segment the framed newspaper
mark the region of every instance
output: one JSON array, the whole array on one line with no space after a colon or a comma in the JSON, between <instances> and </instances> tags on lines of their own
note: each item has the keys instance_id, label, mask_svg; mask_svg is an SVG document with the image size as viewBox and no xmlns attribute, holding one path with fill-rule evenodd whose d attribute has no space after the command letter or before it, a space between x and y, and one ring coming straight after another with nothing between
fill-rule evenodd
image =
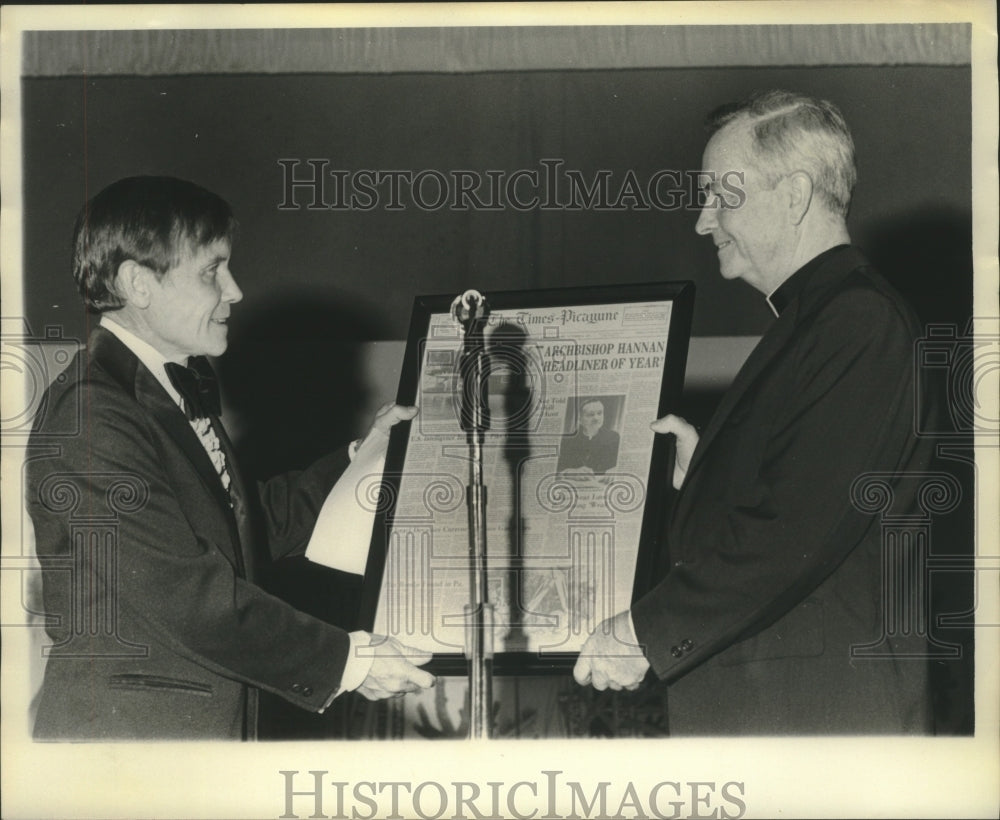
<instances>
[{"instance_id":1,"label":"framed newspaper","mask_svg":"<svg viewBox=\"0 0 1000 820\"><path fill-rule=\"evenodd\" d=\"M651 585L657 537L669 497L673 438L654 435L649 422L676 409L684 377L695 292L690 281L622 286L486 293L490 311L484 333L488 362L488 412L490 423L483 446L489 599L494 608L493 674L534 674L566 671L594 626L628 606ZM467 493L470 455L459 414L462 327L449 314L453 295L416 298L396 401L419 406L418 417L393 429L380 490L359 491L377 510L363 588L361 627L435 653L430 668L438 674L465 674L463 653L470 574Z\"/></svg>"}]
</instances>

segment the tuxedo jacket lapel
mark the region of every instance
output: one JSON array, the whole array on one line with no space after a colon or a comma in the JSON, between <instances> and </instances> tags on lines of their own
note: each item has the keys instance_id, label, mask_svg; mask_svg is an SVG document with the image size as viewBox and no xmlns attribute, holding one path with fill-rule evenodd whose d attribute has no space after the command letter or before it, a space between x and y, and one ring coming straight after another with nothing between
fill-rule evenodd
<instances>
[{"instance_id":1,"label":"tuxedo jacket lapel","mask_svg":"<svg viewBox=\"0 0 1000 820\"><path fill-rule=\"evenodd\" d=\"M137 398L166 430L172 439L183 451L192 464L205 487L223 508L229 508L229 497L220 480L219 476L199 438L183 413L167 394L153 376L144 368L140 368L140 373L137 379Z\"/></svg>"},{"instance_id":2,"label":"tuxedo jacket lapel","mask_svg":"<svg viewBox=\"0 0 1000 820\"><path fill-rule=\"evenodd\" d=\"M230 504L230 497L198 436L184 414L155 377L116 336L99 327L92 335L90 341L91 359L102 366L163 428L172 442L181 450L206 491L227 519L233 538L233 543L225 545L228 556L239 570L243 571L244 565L236 519ZM231 460L231 448L226 448L227 462ZM215 419L215 423L221 430L221 424Z\"/></svg>"}]
</instances>

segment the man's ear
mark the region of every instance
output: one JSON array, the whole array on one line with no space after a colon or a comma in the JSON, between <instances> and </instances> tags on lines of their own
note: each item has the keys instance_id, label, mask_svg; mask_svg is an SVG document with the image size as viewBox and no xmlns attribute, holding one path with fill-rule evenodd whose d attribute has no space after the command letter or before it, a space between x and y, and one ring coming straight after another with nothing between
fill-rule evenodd
<instances>
[{"instance_id":1,"label":"man's ear","mask_svg":"<svg viewBox=\"0 0 1000 820\"><path fill-rule=\"evenodd\" d=\"M813 182L809 174L804 171L795 171L786 178L789 197L789 216L792 224L799 225L809 210L813 193Z\"/></svg>"},{"instance_id":2,"label":"man's ear","mask_svg":"<svg viewBox=\"0 0 1000 820\"><path fill-rule=\"evenodd\" d=\"M134 260L129 259L119 265L115 280L115 288L119 297L128 305L141 309L148 307L150 302L150 289L154 276L154 272Z\"/></svg>"}]
</instances>

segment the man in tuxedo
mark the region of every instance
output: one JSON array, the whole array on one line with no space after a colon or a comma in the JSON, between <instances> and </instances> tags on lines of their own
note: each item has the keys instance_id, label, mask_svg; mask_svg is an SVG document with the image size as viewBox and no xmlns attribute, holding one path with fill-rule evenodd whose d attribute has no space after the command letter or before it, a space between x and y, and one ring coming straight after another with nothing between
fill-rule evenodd
<instances>
[{"instance_id":1,"label":"man in tuxedo","mask_svg":"<svg viewBox=\"0 0 1000 820\"><path fill-rule=\"evenodd\" d=\"M558 472L569 471L577 475L602 475L617 464L620 437L618 433L605 427L605 405L600 399L587 399L580 404L580 420L576 434L564 440L560 449L557 467Z\"/></svg>"},{"instance_id":2,"label":"man in tuxedo","mask_svg":"<svg viewBox=\"0 0 1000 820\"><path fill-rule=\"evenodd\" d=\"M659 544L670 570L654 588L596 629L583 648L575 670L576 681L603 689L636 689L650 668L666 684L671 734L923 733L930 719L926 660L907 657L889 640L880 658L865 657L852 649L879 640L889 602L881 591L884 568L878 519L851 503L856 480L872 472L896 477L927 469L929 444L914 436L914 342L920 331L913 311L849 242L846 217L856 177L853 140L839 110L828 102L777 90L718 110L709 121L711 134L703 159L708 194L695 229L715 243L723 278L744 280L764 296L776 319L746 361L701 436L685 420L670 415L653 423L654 431L676 435L675 503ZM911 501L897 482L892 511L906 513Z\"/></svg>"},{"instance_id":3,"label":"man in tuxedo","mask_svg":"<svg viewBox=\"0 0 1000 820\"><path fill-rule=\"evenodd\" d=\"M303 613L263 591L254 581L258 560L303 552L324 499L350 459L346 450L327 455L307 469L256 484L242 476L219 418L218 394L206 357L226 352L229 317L242 296L229 265L236 222L226 201L191 182L163 177L134 177L112 184L86 203L75 227L73 273L87 308L101 316L86 349L47 393L32 436L41 456L28 462L28 507L33 521L52 645L38 702L35 735L38 739L254 738L259 690L270 691L305 709L321 713L340 693L354 689L372 700L432 686L434 677L417 667L430 657L380 636L346 632ZM368 446L379 446L391 424L414 417L414 408L386 407L377 417ZM49 431L73 429L78 416L80 433L68 438L48 438Z\"/></svg>"}]
</instances>

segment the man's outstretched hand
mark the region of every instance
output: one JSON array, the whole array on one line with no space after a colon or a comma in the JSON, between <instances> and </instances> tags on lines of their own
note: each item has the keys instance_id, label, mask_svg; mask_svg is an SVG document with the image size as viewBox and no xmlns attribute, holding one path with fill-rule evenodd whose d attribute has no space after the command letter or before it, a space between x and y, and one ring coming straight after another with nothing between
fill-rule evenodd
<instances>
[{"instance_id":1,"label":"man's outstretched hand","mask_svg":"<svg viewBox=\"0 0 1000 820\"><path fill-rule=\"evenodd\" d=\"M382 406L377 412L369 433L358 443L357 450L361 451L363 447L365 453L369 453L375 447L373 454L383 455L387 449L391 428L399 422L412 420L418 414L418 408L411 406L406 406L389 403Z\"/></svg>"},{"instance_id":2,"label":"man's outstretched hand","mask_svg":"<svg viewBox=\"0 0 1000 820\"><path fill-rule=\"evenodd\" d=\"M629 613L625 611L603 622L596 627L582 648L573 672L576 682L582 685L593 685L595 689L602 690L608 689L633 691L638 688L650 666L634 633Z\"/></svg>"},{"instance_id":3,"label":"man's outstretched hand","mask_svg":"<svg viewBox=\"0 0 1000 820\"><path fill-rule=\"evenodd\" d=\"M654 432L662 434L672 434L676 436L676 451L674 471L672 482L675 489L679 489L685 477L692 456L699 440L699 435L695 427L691 425L679 416L670 414L651 423L651 428Z\"/></svg>"},{"instance_id":4,"label":"man's outstretched hand","mask_svg":"<svg viewBox=\"0 0 1000 820\"><path fill-rule=\"evenodd\" d=\"M417 415L418 409L413 406L406 406L390 403L382 406L377 412L372 427L373 430L378 430L388 435L392 426L401 421L407 421L412 419Z\"/></svg>"},{"instance_id":5,"label":"man's outstretched hand","mask_svg":"<svg viewBox=\"0 0 1000 820\"><path fill-rule=\"evenodd\" d=\"M372 634L370 649L375 655L367 676L357 691L369 700L380 700L433 687L436 681L435 677L419 667L429 662L432 656L430 652L419 650L403 645L394 639Z\"/></svg>"}]
</instances>

